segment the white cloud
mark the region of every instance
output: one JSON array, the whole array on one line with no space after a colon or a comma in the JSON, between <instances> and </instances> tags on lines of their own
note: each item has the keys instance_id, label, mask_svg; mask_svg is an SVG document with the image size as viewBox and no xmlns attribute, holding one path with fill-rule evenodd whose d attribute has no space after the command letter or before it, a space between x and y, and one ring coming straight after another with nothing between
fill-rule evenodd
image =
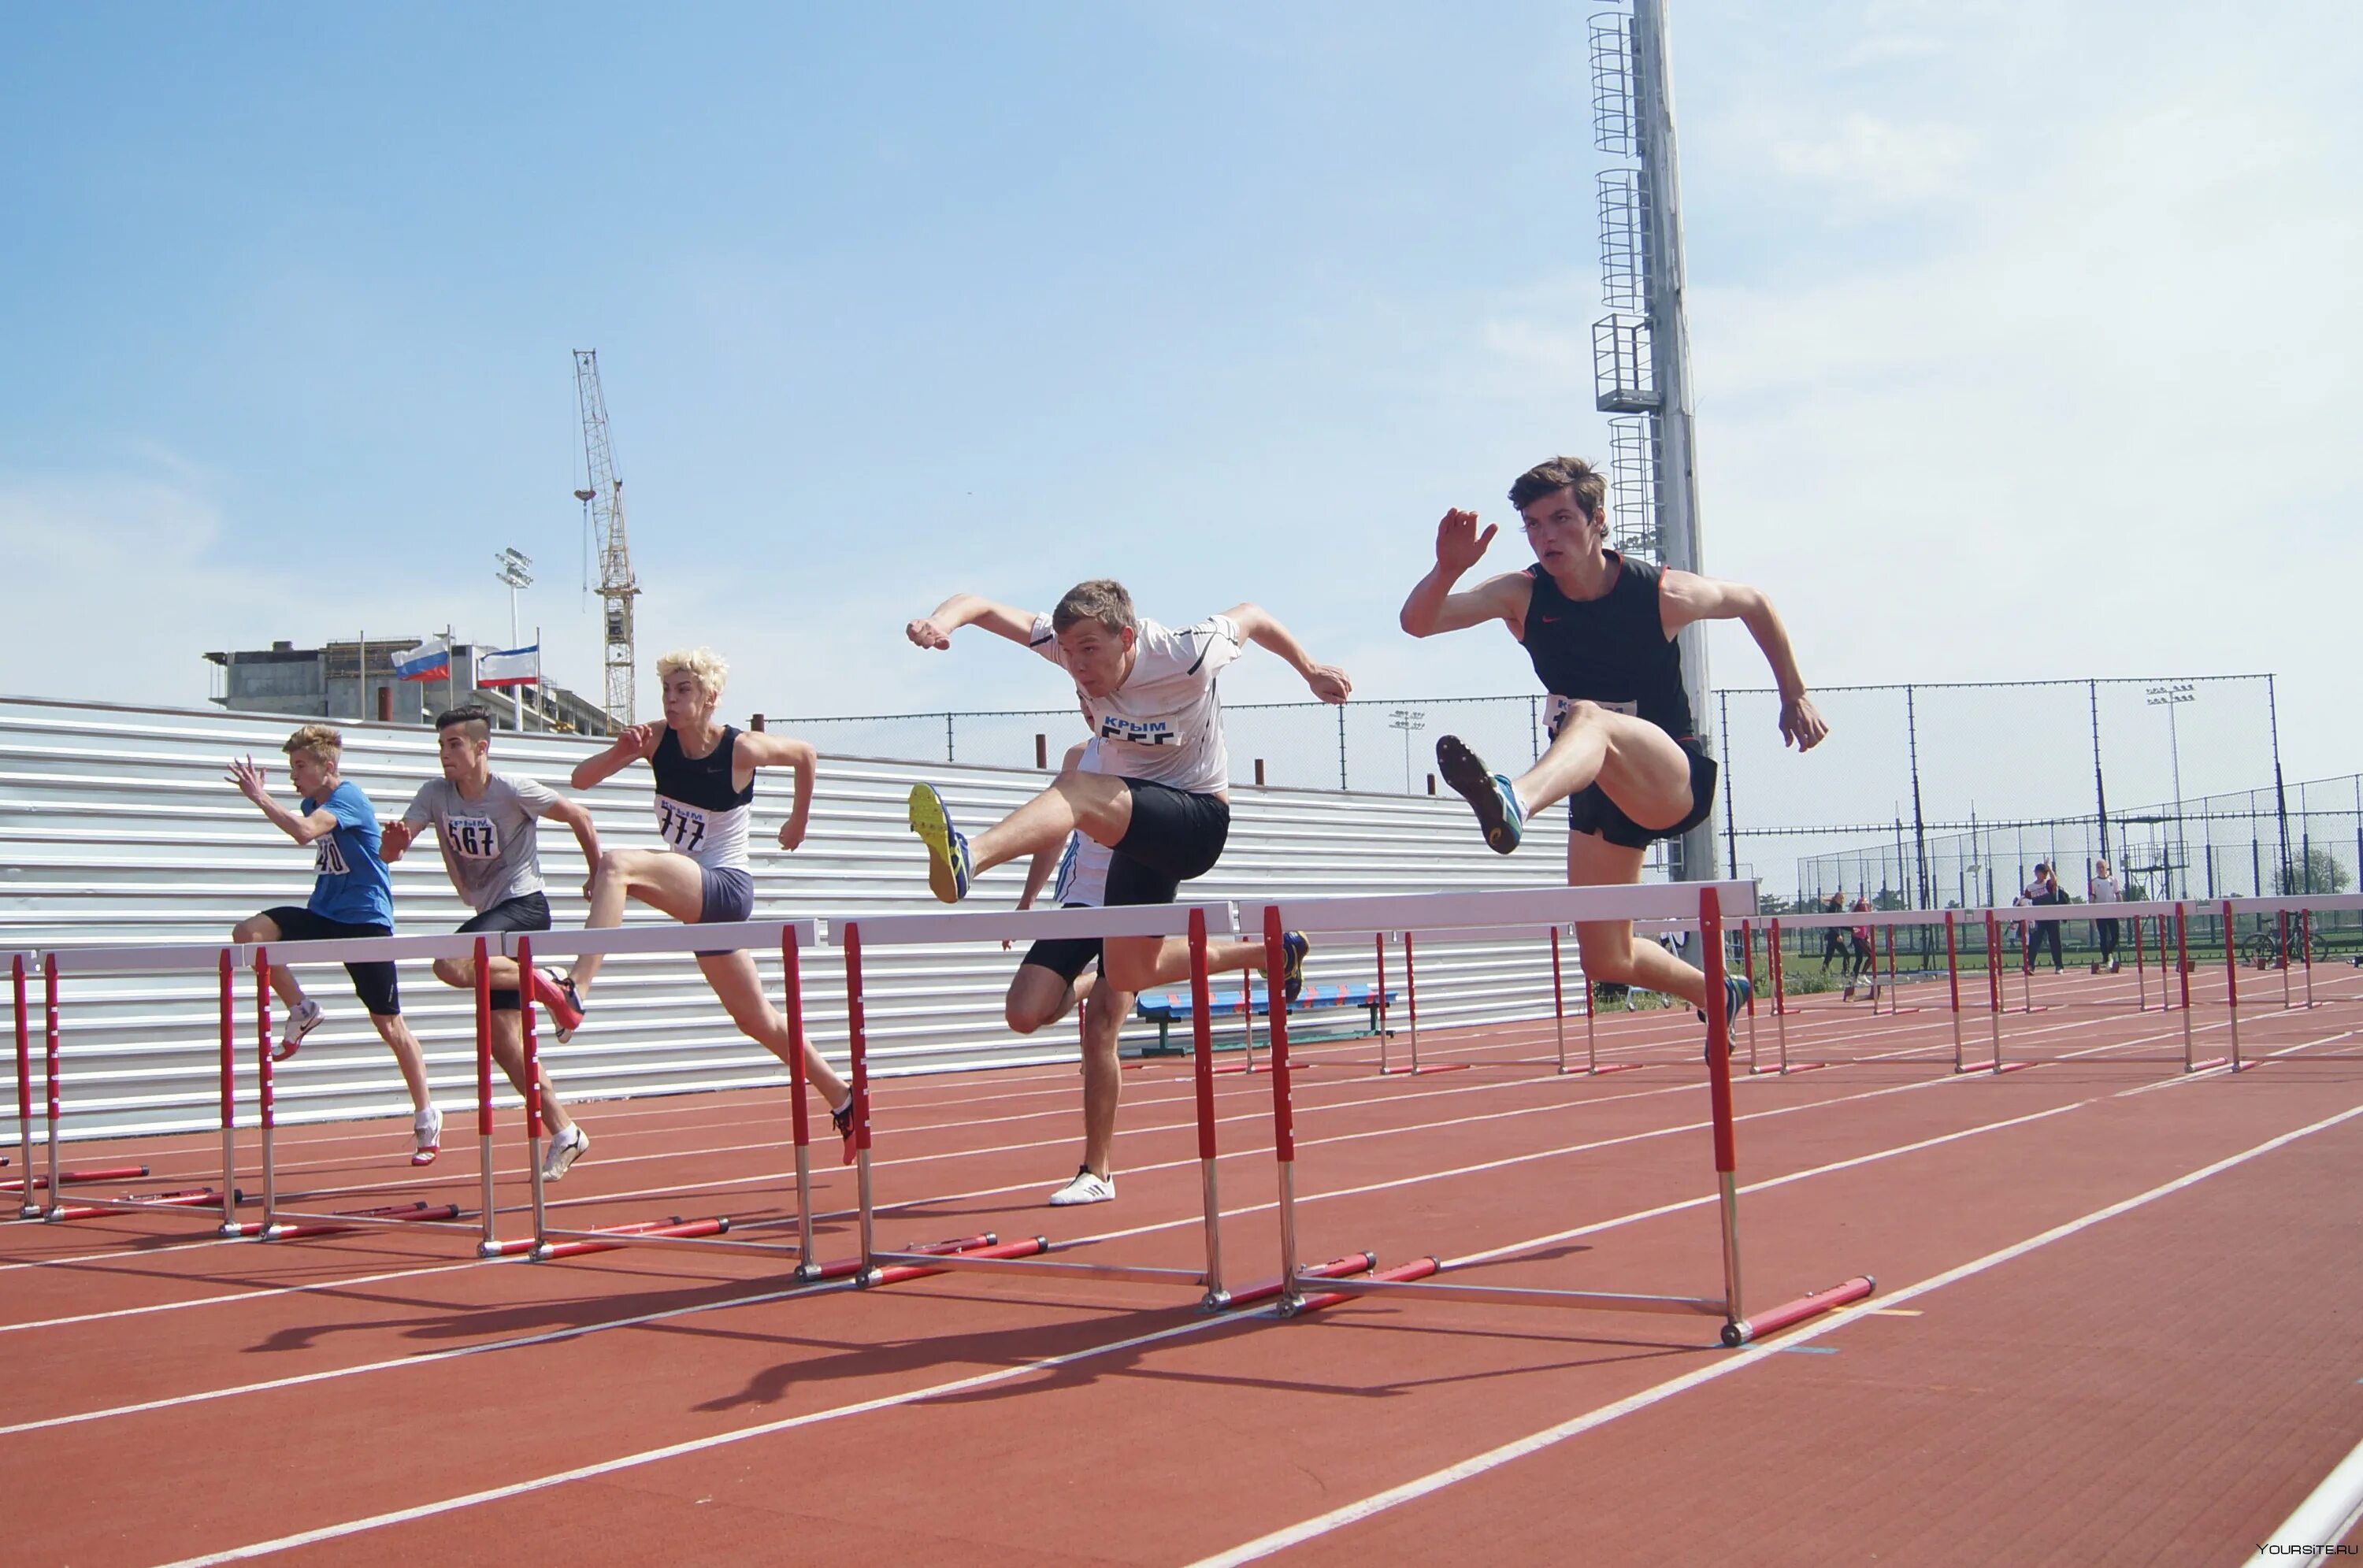
<instances>
[{"instance_id":1,"label":"white cloud","mask_svg":"<svg viewBox=\"0 0 2363 1568\"><path fill-rule=\"evenodd\" d=\"M1823 123L1767 129L1767 152L1775 169L1794 179L1824 184L1840 200L1880 205L1917 204L1960 193L1982 149L1981 139L1965 127L1937 123L1900 123L1860 112L1851 112Z\"/></svg>"}]
</instances>

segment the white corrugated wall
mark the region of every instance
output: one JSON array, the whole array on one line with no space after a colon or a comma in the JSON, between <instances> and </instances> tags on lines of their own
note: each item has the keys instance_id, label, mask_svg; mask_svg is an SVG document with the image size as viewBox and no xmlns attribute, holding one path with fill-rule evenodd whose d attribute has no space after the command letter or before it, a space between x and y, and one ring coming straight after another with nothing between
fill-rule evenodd
<instances>
[{"instance_id":1,"label":"white corrugated wall","mask_svg":"<svg viewBox=\"0 0 2363 1568\"><path fill-rule=\"evenodd\" d=\"M305 901L311 856L273 828L224 778L230 757L251 753L285 787L282 743L296 719L0 699L0 950L226 940L236 921L268 905ZM1537 823L1516 856L1488 852L1459 800L1238 787L1224 862L1190 889L1200 900L1555 885L1564 878L1564 818ZM987 823L1042 786L1038 772L823 756L808 839L793 855L774 847L790 793L785 778L760 779L753 831L758 918L935 911L904 801L914 780L937 783L960 822ZM65 1137L216 1124L216 980L211 970L175 974L73 977L61 999ZM587 1099L785 1081L776 1059L736 1033L685 956L611 958L582 1032L548 1056L568 1096ZM874 948L864 959L873 1069L885 1074L1075 1058L1071 1021L1026 1039L1004 1026L1000 999L1019 955L986 947ZM302 977L329 1016L275 1082L282 1118L294 1121L407 1111L399 1076L337 970ZM1422 1027L1546 1014L1552 1004L1547 940L1418 944ZM402 967L404 1010L425 1045L438 1099L452 1110L473 1094L472 1002L416 963ZM429 730L347 723L344 770L390 821L437 769ZM429 839L394 868L398 933L445 933L465 918ZM606 845L655 847L646 771L635 768L586 795ZM847 1042L841 955L824 948L804 966L809 1029L823 1051L841 1063ZM494 765L566 790L566 774L597 742L500 734ZM541 834L557 924L580 925L585 868L571 834L553 823ZM1308 977L1325 983L1374 980L1374 954L1367 942L1314 952ZM1013 865L985 878L973 900L1013 904L1024 870ZM36 1121L41 1109L39 983L32 988ZM17 1143L14 1094L0 1105L0 1148ZM250 1070L241 1069L241 1121L251 1117ZM1571 1009L1579 993L1571 942L1566 958ZM1390 952L1388 982L1402 988L1399 947ZM1133 1024L1126 1043L1154 1037L1154 1025ZM778 955L762 961L776 999Z\"/></svg>"}]
</instances>

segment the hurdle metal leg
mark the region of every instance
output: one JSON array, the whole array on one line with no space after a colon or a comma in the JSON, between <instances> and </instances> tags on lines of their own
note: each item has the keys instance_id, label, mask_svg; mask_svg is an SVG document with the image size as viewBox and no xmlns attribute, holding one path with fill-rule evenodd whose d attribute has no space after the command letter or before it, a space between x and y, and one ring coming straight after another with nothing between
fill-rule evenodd
<instances>
[{"instance_id":1,"label":"hurdle metal leg","mask_svg":"<svg viewBox=\"0 0 2363 1568\"><path fill-rule=\"evenodd\" d=\"M496 1231L495 1132L492 1087L490 943L481 936L474 944L473 996L477 1035L476 1087L482 1220L478 1254L486 1258L503 1255ZM520 973L521 989L531 985L530 976Z\"/></svg>"},{"instance_id":2,"label":"hurdle metal leg","mask_svg":"<svg viewBox=\"0 0 2363 1568\"><path fill-rule=\"evenodd\" d=\"M1949 1014L1954 1050L1953 1069L1957 1075L1964 1070L1964 1045L1960 1016L1961 1012L1958 960L1956 922L1954 912L1948 909L1943 915L1947 953Z\"/></svg>"},{"instance_id":3,"label":"hurdle metal leg","mask_svg":"<svg viewBox=\"0 0 2363 1568\"><path fill-rule=\"evenodd\" d=\"M794 1276L807 1281L818 1277L821 1266L816 1255L811 1189L808 1076L805 1061L807 1036L801 977L800 944L796 926L792 922L782 929L783 990L790 1032L791 1121L797 1202L798 1259Z\"/></svg>"},{"instance_id":4,"label":"hurdle metal leg","mask_svg":"<svg viewBox=\"0 0 2363 1568\"><path fill-rule=\"evenodd\" d=\"M1188 929L1193 1008L1194 1096L1197 1119L1204 1209L1204 1287L1200 1305L1206 1311L1219 1310L1230 1303L1223 1275L1215 1108L1210 979L1207 965L1207 932L1203 910L1191 910ZM1280 980L1283 968L1277 966L1268 972L1266 989L1277 1039L1286 1005ZM1249 1000L1246 1011L1252 1029L1251 972L1241 977Z\"/></svg>"},{"instance_id":5,"label":"hurdle metal leg","mask_svg":"<svg viewBox=\"0 0 2363 1568\"><path fill-rule=\"evenodd\" d=\"M1275 1119L1274 1136L1278 1179L1281 1292L1278 1309L1282 1317L1293 1316L1303 1309L1305 1300L1299 1279L1299 1258L1295 1215L1294 1157L1291 1068L1288 1046L1287 1006L1284 998L1274 992L1270 1007L1269 1045ZM1281 974L1284 961L1284 935L1278 906L1266 906L1264 935L1269 973ZM1409 975L1411 944L1409 933L1405 933L1407 993L1411 988ZM1415 1001L1412 1011L1414 1042L1416 1038Z\"/></svg>"},{"instance_id":6,"label":"hurdle metal leg","mask_svg":"<svg viewBox=\"0 0 2363 1568\"><path fill-rule=\"evenodd\" d=\"M255 986L258 1067L258 1098L262 1195L260 1235L270 1240L278 1229L276 1216L275 1152L275 1105L272 1035L272 1022L268 946L257 946L253 957Z\"/></svg>"},{"instance_id":7,"label":"hurdle metal leg","mask_svg":"<svg viewBox=\"0 0 2363 1568\"><path fill-rule=\"evenodd\" d=\"M2235 940L2231 902L2226 899L2221 902L2222 937L2227 983L2227 1011L2232 1072L2238 1073L2243 1067L2239 1031L2239 1004L2236 945Z\"/></svg>"},{"instance_id":8,"label":"hurdle metal leg","mask_svg":"<svg viewBox=\"0 0 2363 1568\"><path fill-rule=\"evenodd\" d=\"M23 1185L18 1208L18 1219L37 1219L42 1210L34 1195L29 1019L27 978L24 955L11 955L11 973L14 1007L17 1116L19 1130L19 1163Z\"/></svg>"},{"instance_id":9,"label":"hurdle metal leg","mask_svg":"<svg viewBox=\"0 0 2363 1568\"><path fill-rule=\"evenodd\" d=\"M535 1256L539 1257L549 1244L543 1166L543 1127L538 1038L538 1009L529 979L532 970L530 934L519 933L515 962L518 970L524 1100L527 1149L527 1176L530 1193Z\"/></svg>"},{"instance_id":10,"label":"hurdle metal leg","mask_svg":"<svg viewBox=\"0 0 2363 1568\"><path fill-rule=\"evenodd\" d=\"M866 1023L862 985L860 922L849 922L843 931L848 993L852 1109L855 1128L859 1227L858 1281L865 1286L878 1283L879 1272L875 1264L874 1196L871 1158L866 1053Z\"/></svg>"},{"instance_id":11,"label":"hurdle metal leg","mask_svg":"<svg viewBox=\"0 0 2363 1568\"><path fill-rule=\"evenodd\" d=\"M1557 1070L1562 1075L1567 1072L1563 981L1560 940L1559 928L1555 923L1549 931L1554 1006L1554 1021L1557 1057Z\"/></svg>"}]
</instances>

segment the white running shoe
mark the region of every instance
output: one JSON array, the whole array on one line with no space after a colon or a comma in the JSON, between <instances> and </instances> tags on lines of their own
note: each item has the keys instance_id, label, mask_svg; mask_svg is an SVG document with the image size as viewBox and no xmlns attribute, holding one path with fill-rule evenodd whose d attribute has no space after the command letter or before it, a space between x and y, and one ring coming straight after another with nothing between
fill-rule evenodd
<instances>
[{"instance_id":1,"label":"white running shoe","mask_svg":"<svg viewBox=\"0 0 2363 1568\"><path fill-rule=\"evenodd\" d=\"M317 1002L306 996L290 1010L282 1030L280 1043L272 1056L273 1062L285 1061L295 1054L303 1039L322 1021L323 1014Z\"/></svg>"},{"instance_id":2,"label":"white running shoe","mask_svg":"<svg viewBox=\"0 0 2363 1568\"><path fill-rule=\"evenodd\" d=\"M433 1164L439 1154L439 1138L444 1120L438 1107L430 1106L416 1113L414 1119L415 1149L411 1160L412 1165L422 1166Z\"/></svg>"},{"instance_id":3,"label":"white running shoe","mask_svg":"<svg viewBox=\"0 0 2363 1568\"><path fill-rule=\"evenodd\" d=\"M1072 1180L1048 1197L1048 1205L1055 1207L1079 1206L1111 1201L1115 1196L1113 1179L1097 1176L1087 1166L1080 1168Z\"/></svg>"},{"instance_id":4,"label":"white running shoe","mask_svg":"<svg viewBox=\"0 0 2363 1568\"><path fill-rule=\"evenodd\" d=\"M551 1140L545 1152L542 1166L542 1178L545 1183L554 1183L563 1178L571 1166L590 1146L589 1135L576 1123Z\"/></svg>"}]
</instances>

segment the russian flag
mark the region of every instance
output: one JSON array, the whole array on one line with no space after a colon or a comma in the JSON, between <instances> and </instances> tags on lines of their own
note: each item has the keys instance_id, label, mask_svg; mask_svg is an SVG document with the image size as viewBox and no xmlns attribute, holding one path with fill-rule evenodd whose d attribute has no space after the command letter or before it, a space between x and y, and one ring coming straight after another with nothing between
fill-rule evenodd
<instances>
[{"instance_id":1,"label":"russian flag","mask_svg":"<svg viewBox=\"0 0 2363 1568\"><path fill-rule=\"evenodd\" d=\"M399 679L405 681L421 681L440 679L448 679L449 676L449 653L445 638L437 636L428 638L416 647L395 655L395 668Z\"/></svg>"},{"instance_id":2,"label":"russian flag","mask_svg":"<svg viewBox=\"0 0 2363 1568\"><path fill-rule=\"evenodd\" d=\"M538 643L523 648L485 652L478 657L476 663L476 684L481 688L499 688L538 684L540 679L539 651Z\"/></svg>"}]
</instances>

